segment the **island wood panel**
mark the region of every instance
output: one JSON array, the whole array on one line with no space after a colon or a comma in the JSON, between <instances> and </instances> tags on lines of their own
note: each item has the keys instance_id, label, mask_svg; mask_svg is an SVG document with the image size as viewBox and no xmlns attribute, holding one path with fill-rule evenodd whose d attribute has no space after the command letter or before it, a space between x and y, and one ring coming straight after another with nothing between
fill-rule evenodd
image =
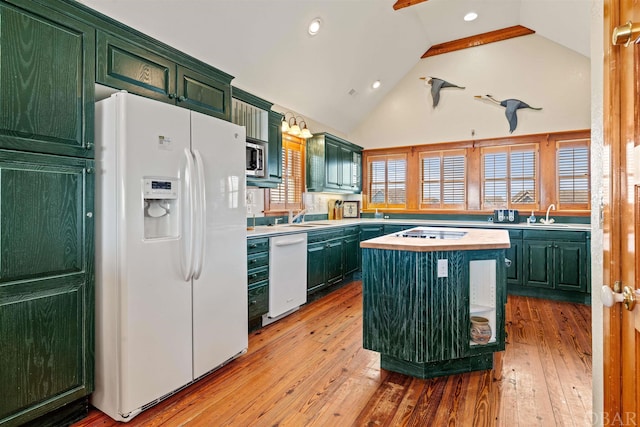
<instances>
[{"instance_id":1,"label":"island wood panel","mask_svg":"<svg viewBox=\"0 0 640 427\"><path fill-rule=\"evenodd\" d=\"M250 335L248 353L205 378L139 415L128 423L127 427L150 426L247 426L362 426L366 425L415 426L427 425L525 427L536 425L586 426L591 410L590 328L591 314L590 306L509 295L506 316L507 343L501 374L495 382L490 370L473 372L423 380L379 369L379 354L362 348L362 299L361 282L355 281ZM112 427L122 425L93 408L88 416L73 427ZM574 396L581 396L580 408L569 408Z\"/></svg>"}]
</instances>

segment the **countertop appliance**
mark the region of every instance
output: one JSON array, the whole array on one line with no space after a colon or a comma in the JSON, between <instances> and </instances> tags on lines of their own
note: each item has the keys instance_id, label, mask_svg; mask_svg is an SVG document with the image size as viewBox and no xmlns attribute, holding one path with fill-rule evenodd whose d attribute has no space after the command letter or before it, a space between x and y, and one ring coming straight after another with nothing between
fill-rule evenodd
<instances>
[{"instance_id":1,"label":"countertop appliance","mask_svg":"<svg viewBox=\"0 0 640 427\"><path fill-rule=\"evenodd\" d=\"M246 175L251 177L262 178L266 177L267 159L267 144L261 141L251 139L246 142Z\"/></svg>"},{"instance_id":2,"label":"countertop appliance","mask_svg":"<svg viewBox=\"0 0 640 427\"><path fill-rule=\"evenodd\" d=\"M464 232L450 231L439 230L438 228L428 227L418 227L400 232L395 234L396 237L415 238L436 239L459 239L463 237L468 233Z\"/></svg>"},{"instance_id":3,"label":"countertop appliance","mask_svg":"<svg viewBox=\"0 0 640 427\"><path fill-rule=\"evenodd\" d=\"M263 316L263 326L271 323L293 312L306 302L307 292L307 232L289 235L275 236L270 238L269 271L269 312Z\"/></svg>"},{"instance_id":4,"label":"countertop appliance","mask_svg":"<svg viewBox=\"0 0 640 427\"><path fill-rule=\"evenodd\" d=\"M96 375L92 404L118 421L128 421L145 409L246 351L248 343L244 148L245 128L203 114L119 91L96 105L96 161L97 167L96 202Z\"/></svg>"}]
</instances>

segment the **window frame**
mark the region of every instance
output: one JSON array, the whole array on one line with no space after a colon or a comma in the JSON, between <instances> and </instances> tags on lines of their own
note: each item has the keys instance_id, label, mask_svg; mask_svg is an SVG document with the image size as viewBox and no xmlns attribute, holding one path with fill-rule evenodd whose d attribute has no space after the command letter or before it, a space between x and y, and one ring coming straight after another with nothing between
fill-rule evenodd
<instances>
[{"instance_id":1,"label":"window frame","mask_svg":"<svg viewBox=\"0 0 640 427\"><path fill-rule=\"evenodd\" d=\"M590 180L591 168L590 138L582 138L580 139L559 139L555 141L556 153L556 183L555 187L556 191L555 197L556 201L556 209L570 209L574 210L579 209L586 209L590 210L591 206L591 184ZM561 197L561 187L560 183L561 179L560 170L560 151L565 148L586 148L587 152L586 167L587 171L586 176L586 191L587 193L586 202L580 203L563 203ZM576 176L575 173L573 176L575 181Z\"/></svg>"},{"instance_id":2,"label":"window frame","mask_svg":"<svg viewBox=\"0 0 640 427\"><path fill-rule=\"evenodd\" d=\"M540 197L539 168L539 149L537 144L523 144L521 145L511 145L495 147L483 147L481 150L481 177L480 181L481 199L481 208L484 210L505 209L533 210L538 209ZM496 179L495 182L504 181L506 194L506 201L503 203L495 203L487 202L485 193L487 179L485 175L486 172L485 163L486 156L491 154L505 154L506 158L506 169L504 179L500 180ZM533 176L525 176L521 178L514 175L512 166L514 161L513 153L529 153L530 151L534 154ZM530 203L521 203L513 202L513 197L512 193L515 183L521 181L533 181L534 201Z\"/></svg>"},{"instance_id":3,"label":"window frame","mask_svg":"<svg viewBox=\"0 0 640 427\"><path fill-rule=\"evenodd\" d=\"M367 206L372 209L404 209L407 207L408 191L408 187L407 183L408 179L408 157L406 153L400 153L396 154L390 154L367 156L366 163L367 178L366 181ZM388 179L389 171L388 166L390 161L397 161L399 160L403 160L405 165L404 170L404 181L394 181L395 184L403 183L404 187L404 203L389 203L389 185L390 183ZM384 161L384 173L385 177L384 186L384 203L372 203L371 191L373 183L371 173L371 169L370 165L375 161Z\"/></svg>"},{"instance_id":4,"label":"window frame","mask_svg":"<svg viewBox=\"0 0 640 427\"><path fill-rule=\"evenodd\" d=\"M285 212L292 210L299 210L303 209L304 201L303 195L306 188L306 184L305 180L306 174L306 139L288 135L282 135L282 175L281 182L277 185L275 189L265 189L265 214L275 214ZM288 156L289 151L295 152L296 151L300 153L300 175L298 178L299 184L298 200L291 202L285 195L285 203L275 202L271 191L279 191L284 186L283 192L287 196L289 188L287 177L291 174ZM293 181L297 180L294 176Z\"/></svg>"},{"instance_id":5,"label":"window frame","mask_svg":"<svg viewBox=\"0 0 640 427\"><path fill-rule=\"evenodd\" d=\"M418 205L420 210L437 209L455 209L466 210L467 204L467 154L465 149L453 149L451 150L438 150L420 151L418 157L420 177L418 185ZM462 179L463 187L463 195L461 203L446 203L446 193L445 186L451 182L460 182L459 178L452 181L445 179L445 158L463 157L463 175ZM424 188L425 182L424 171L424 158L439 159L439 175L438 179L430 180L433 184L439 186L439 203L425 203L424 198Z\"/></svg>"}]
</instances>

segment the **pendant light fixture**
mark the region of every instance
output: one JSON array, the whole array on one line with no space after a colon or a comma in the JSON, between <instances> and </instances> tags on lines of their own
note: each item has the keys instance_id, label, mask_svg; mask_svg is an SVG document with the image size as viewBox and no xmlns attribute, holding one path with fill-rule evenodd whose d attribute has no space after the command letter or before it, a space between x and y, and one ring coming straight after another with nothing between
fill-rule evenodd
<instances>
[{"instance_id":1,"label":"pendant light fixture","mask_svg":"<svg viewBox=\"0 0 640 427\"><path fill-rule=\"evenodd\" d=\"M281 121L281 128L282 132L290 135L306 139L312 137L313 135L307 127L306 122L302 116L294 116L294 114L290 112L286 112L283 117ZM291 115L288 120L287 115ZM299 121L296 119L300 119Z\"/></svg>"}]
</instances>

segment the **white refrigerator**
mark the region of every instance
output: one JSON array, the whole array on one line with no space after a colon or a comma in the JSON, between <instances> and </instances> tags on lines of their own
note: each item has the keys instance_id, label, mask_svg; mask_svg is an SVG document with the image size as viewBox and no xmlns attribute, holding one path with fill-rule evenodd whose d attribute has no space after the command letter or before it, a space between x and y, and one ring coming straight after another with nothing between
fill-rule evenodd
<instances>
[{"instance_id":1,"label":"white refrigerator","mask_svg":"<svg viewBox=\"0 0 640 427\"><path fill-rule=\"evenodd\" d=\"M246 351L248 343L247 302L245 179L245 128L186 109L122 92L96 103L96 374L92 404L116 420L127 421L148 407Z\"/></svg>"}]
</instances>

